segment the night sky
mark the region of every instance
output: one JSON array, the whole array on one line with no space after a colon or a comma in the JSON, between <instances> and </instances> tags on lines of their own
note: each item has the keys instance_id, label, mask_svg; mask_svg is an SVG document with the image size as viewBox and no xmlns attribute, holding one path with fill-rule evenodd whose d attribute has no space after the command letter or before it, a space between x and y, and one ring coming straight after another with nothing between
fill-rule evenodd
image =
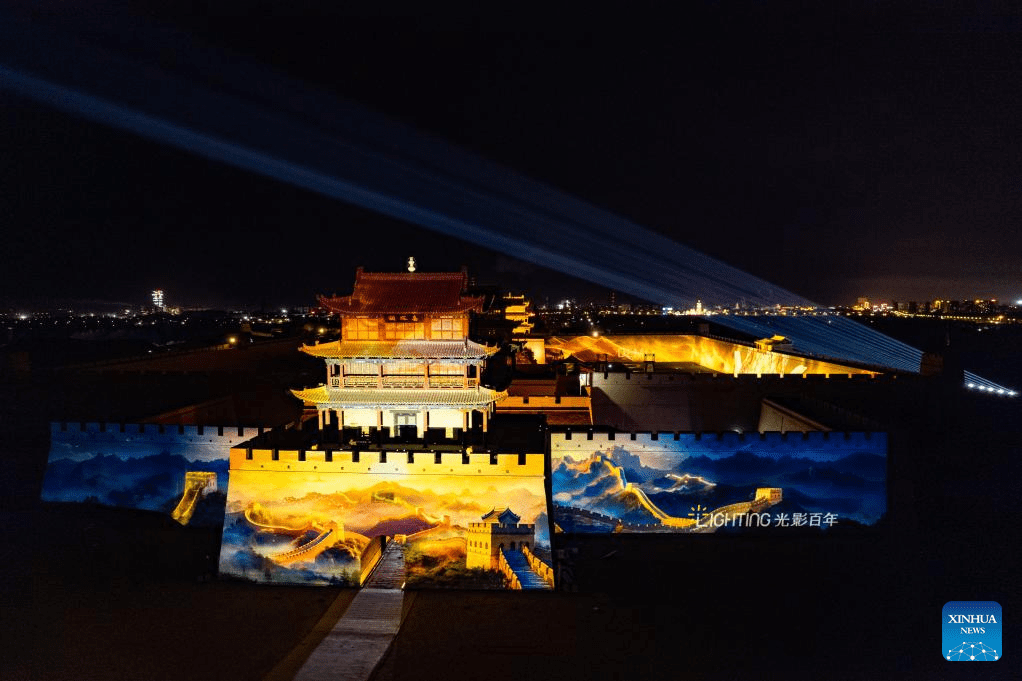
<instances>
[{"instance_id":1,"label":"night sky","mask_svg":"<svg viewBox=\"0 0 1022 681\"><path fill-rule=\"evenodd\" d=\"M477 16L329 10L310 2L283 13L279 3L217 3L215 12L198 5L146 2L106 7L96 2L12 10L17 16L126 51L174 63L186 61L180 44L207 45L274 67L279 73L352 100L601 206L822 304L852 304L859 295L884 300L995 297L1008 302L1022 298L1022 149L1017 122L1022 103L1022 19L997 13L958 14L873 8L813 13L776 4L698 4L686 14ZM348 293L357 266L396 271L414 254L424 270L450 270L466 264L479 281L542 295L607 298L605 289L385 217L55 111L0 90L0 215L5 231L0 306L144 304L149 290L162 286L171 305L270 305L312 303L316 293ZM568 243L564 247L584 254L586 243Z\"/></svg>"}]
</instances>

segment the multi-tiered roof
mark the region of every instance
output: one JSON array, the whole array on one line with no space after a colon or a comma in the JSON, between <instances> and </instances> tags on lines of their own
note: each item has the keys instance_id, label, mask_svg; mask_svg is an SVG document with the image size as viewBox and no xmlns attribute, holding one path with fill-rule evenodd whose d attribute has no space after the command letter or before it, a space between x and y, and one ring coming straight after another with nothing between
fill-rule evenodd
<instances>
[{"instance_id":1,"label":"multi-tiered roof","mask_svg":"<svg viewBox=\"0 0 1022 681\"><path fill-rule=\"evenodd\" d=\"M468 282L466 271L450 273L367 273L360 266L357 270L353 293L349 296L319 297L319 303L329 310L342 316L351 315L407 315L464 314L483 311L484 297L465 295Z\"/></svg>"},{"instance_id":2,"label":"multi-tiered roof","mask_svg":"<svg viewBox=\"0 0 1022 681\"><path fill-rule=\"evenodd\" d=\"M339 418L340 423L354 422L365 427L368 412L377 414L370 425L390 428L391 420L404 425L413 416L418 427L469 427L469 412L482 410L484 417L504 394L482 386L480 381L486 358L495 350L468 340L469 314L483 310L484 298L467 294L467 272L441 273L368 273L358 268L351 296L318 297L322 306L341 317L342 340L302 347L302 351L327 362L327 382L315 388L293 391L296 396Z\"/></svg>"}]
</instances>

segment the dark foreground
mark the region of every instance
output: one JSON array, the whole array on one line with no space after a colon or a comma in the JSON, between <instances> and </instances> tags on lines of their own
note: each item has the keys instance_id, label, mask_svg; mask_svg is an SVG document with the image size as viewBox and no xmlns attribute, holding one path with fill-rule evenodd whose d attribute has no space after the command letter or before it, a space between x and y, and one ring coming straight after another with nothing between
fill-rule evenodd
<instances>
[{"instance_id":1,"label":"dark foreground","mask_svg":"<svg viewBox=\"0 0 1022 681\"><path fill-rule=\"evenodd\" d=\"M577 585L598 587L575 593L428 591L406 593L406 621L374 679L592 679L596 678L739 679L1014 678L1012 650L999 663L952 665L939 658L939 609L949 599L999 599L1008 617L1018 599L1011 568L974 543L966 554L951 543L936 543L921 553L917 539L888 530L806 538L771 536L697 536L684 546L638 537L601 537L579 542L572 567ZM3 635L0 674L2 679L289 679L353 597L354 590L253 585L211 577L207 549L216 547L216 531L180 527L160 515L74 505L45 505L34 511L4 513ZM989 570L965 569L975 561L988 562Z\"/></svg>"}]
</instances>

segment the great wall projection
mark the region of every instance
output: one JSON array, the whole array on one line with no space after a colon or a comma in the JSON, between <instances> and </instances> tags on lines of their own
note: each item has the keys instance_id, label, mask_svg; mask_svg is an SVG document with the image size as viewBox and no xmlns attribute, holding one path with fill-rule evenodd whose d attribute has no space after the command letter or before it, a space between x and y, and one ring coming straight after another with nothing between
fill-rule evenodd
<instances>
[{"instance_id":1,"label":"great wall projection","mask_svg":"<svg viewBox=\"0 0 1022 681\"><path fill-rule=\"evenodd\" d=\"M229 474L228 457L230 447L254 436L257 429L207 427L107 424L55 424L51 425L51 446L41 496L44 501L89 502L110 506L164 512L183 524L217 525L221 524Z\"/></svg>"},{"instance_id":2,"label":"great wall projection","mask_svg":"<svg viewBox=\"0 0 1022 681\"><path fill-rule=\"evenodd\" d=\"M776 433L743 435L736 433L704 434L552 433L551 438L552 498L555 532L658 532L701 533L752 529L829 528L838 525L874 525L886 511L887 438L885 433L815 433Z\"/></svg>"},{"instance_id":3,"label":"great wall projection","mask_svg":"<svg viewBox=\"0 0 1022 681\"><path fill-rule=\"evenodd\" d=\"M232 479L227 501L220 561L220 573L259 581L358 586L371 579L379 538L385 538L386 550L397 559L399 575L388 575L395 587L426 588L553 588L543 454L501 455L394 451L303 451L232 449L231 458Z\"/></svg>"},{"instance_id":4,"label":"great wall projection","mask_svg":"<svg viewBox=\"0 0 1022 681\"><path fill-rule=\"evenodd\" d=\"M182 524L223 525L220 574L260 582L361 586L384 578L377 566L387 564L386 578L394 587L550 589L555 583L551 548L567 546L582 533L689 533L751 531L828 532L832 527L874 526L886 512L887 435L883 433L631 433L551 431L550 436L550 486L545 475L546 453L496 454L451 448L416 452L413 447L357 450L254 449L256 428L91 424L52 424L49 462L42 493L43 501L91 503L165 513Z\"/></svg>"}]
</instances>

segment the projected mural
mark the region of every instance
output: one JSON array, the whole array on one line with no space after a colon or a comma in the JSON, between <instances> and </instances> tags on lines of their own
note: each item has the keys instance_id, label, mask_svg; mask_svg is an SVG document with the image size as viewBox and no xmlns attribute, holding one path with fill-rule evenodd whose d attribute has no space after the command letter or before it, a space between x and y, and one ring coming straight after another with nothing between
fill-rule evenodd
<instances>
[{"instance_id":1,"label":"projected mural","mask_svg":"<svg viewBox=\"0 0 1022 681\"><path fill-rule=\"evenodd\" d=\"M393 588L553 588L542 454L503 455L419 452L281 451L234 449L220 560L220 573L256 581L358 586L383 579Z\"/></svg>"},{"instance_id":2,"label":"projected mural","mask_svg":"<svg viewBox=\"0 0 1022 681\"><path fill-rule=\"evenodd\" d=\"M111 506L165 512L182 524L219 525L222 521L228 481L228 457L230 447L246 439L243 429L187 426L169 426L162 429L157 425L77 424L60 425L51 424L51 448L41 496L44 501L97 503Z\"/></svg>"},{"instance_id":3,"label":"projected mural","mask_svg":"<svg viewBox=\"0 0 1022 681\"><path fill-rule=\"evenodd\" d=\"M818 433L750 435L723 433L719 435L667 434L655 438L650 434L593 434L592 438L555 432L551 437L553 515L555 532L668 532L695 533L768 529L781 531L822 530L837 526L874 525L886 511L886 464L887 442L885 433Z\"/></svg>"},{"instance_id":4,"label":"projected mural","mask_svg":"<svg viewBox=\"0 0 1022 681\"><path fill-rule=\"evenodd\" d=\"M572 356L584 362L596 362L603 358L610 362L641 363L651 356L658 362L689 364L692 371L709 371L732 374L874 374L878 372L772 351L787 339L782 337L766 338L751 346L698 335L678 334L632 335L553 337L547 339L545 350L547 360L551 361Z\"/></svg>"}]
</instances>

